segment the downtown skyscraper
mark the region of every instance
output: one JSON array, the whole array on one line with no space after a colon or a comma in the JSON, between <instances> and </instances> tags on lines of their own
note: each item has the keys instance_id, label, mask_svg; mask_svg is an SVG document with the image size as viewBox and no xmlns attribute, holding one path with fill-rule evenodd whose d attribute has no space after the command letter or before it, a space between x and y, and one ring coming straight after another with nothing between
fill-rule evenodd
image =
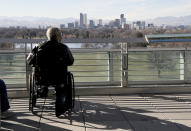
<instances>
[{"instance_id":1,"label":"downtown skyscraper","mask_svg":"<svg viewBox=\"0 0 191 131\"><path fill-rule=\"evenodd\" d=\"M122 25L126 24L126 17L125 19L124 14L121 14L120 17L120 24Z\"/></svg>"},{"instance_id":2,"label":"downtown skyscraper","mask_svg":"<svg viewBox=\"0 0 191 131\"><path fill-rule=\"evenodd\" d=\"M88 27L87 18L87 14L85 13L86 14L80 13L80 27L83 28L87 28Z\"/></svg>"}]
</instances>

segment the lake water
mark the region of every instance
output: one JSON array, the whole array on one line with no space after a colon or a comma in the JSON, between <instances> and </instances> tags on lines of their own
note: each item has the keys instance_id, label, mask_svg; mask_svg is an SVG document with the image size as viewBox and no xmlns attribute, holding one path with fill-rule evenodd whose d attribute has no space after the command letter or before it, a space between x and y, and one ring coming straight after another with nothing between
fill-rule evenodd
<instances>
[{"instance_id":1,"label":"lake water","mask_svg":"<svg viewBox=\"0 0 191 131\"><path fill-rule=\"evenodd\" d=\"M70 48L81 48L81 47L83 43L66 43L66 45ZM16 50L17 49L25 48L25 44L21 43L16 43L15 46ZM27 49L31 49L31 43L28 43L27 45ZM32 44L32 49L35 45L37 44Z\"/></svg>"},{"instance_id":2,"label":"lake water","mask_svg":"<svg viewBox=\"0 0 191 131\"><path fill-rule=\"evenodd\" d=\"M82 43L66 43L66 45L70 48L81 48Z\"/></svg>"}]
</instances>

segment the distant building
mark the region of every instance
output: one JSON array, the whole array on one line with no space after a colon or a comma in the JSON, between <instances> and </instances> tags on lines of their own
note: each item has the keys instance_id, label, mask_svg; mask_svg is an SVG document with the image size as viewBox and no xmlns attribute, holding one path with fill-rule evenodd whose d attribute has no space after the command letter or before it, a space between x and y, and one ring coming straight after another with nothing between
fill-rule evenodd
<instances>
[{"instance_id":1,"label":"distant building","mask_svg":"<svg viewBox=\"0 0 191 131\"><path fill-rule=\"evenodd\" d=\"M89 28L90 27L91 28L95 28L95 22L92 20L90 20Z\"/></svg>"},{"instance_id":2,"label":"distant building","mask_svg":"<svg viewBox=\"0 0 191 131\"><path fill-rule=\"evenodd\" d=\"M113 28L115 24L115 21L111 21L109 22L107 27L110 28L108 27ZM106 25L105 24L105 26L106 26Z\"/></svg>"},{"instance_id":3,"label":"distant building","mask_svg":"<svg viewBox=\"0 0 191 131\"><path fill-rule=\"evenodd\" d=\"M114 24L115 27L120 28L121 27L120 20L121 19L115 19Z\"/></svg>"},{"instance_id":4,"label":"distant building","mask_svg":"<svg viewBox=\"0 0 191 131\"><path fill-rule=\"evenodd\" d=\"M88 26L87 21L87 14L80 13L80 27L83 28L87 28L87 24Z\"/></svg>"},{"instance_id":5,"label":"distant building","mask_svg":"<svg viewBox=\"0 0 191 131\"><path fill-rule=\"evenodd\" d=\"M108 25L106 24L102 27L107 28L111 28L111 25Z\"/></svg>"},{"instance_id":6,"label":"distant building","mask_svg":"<svg viewBox=\"0 0 191 131\"><path fill-rule=\"evenodd\" d=\"M86 29L88 25L87 20L87 14L84 14L84 22Z\"/></svg>"},{"instance_id":7,"label":"distant building","mask_svg":"<svg viewBox=\"0 0 191 131\"><path fill-rule=\"evenodd\" d=\"M141 27L141 21L137 21L136 20L135 25L137 28L138 29L142 28Z\"/></svg>"},{"instance_id":8,"label":"distant building","mask_svg":"<svg viewBox=\"0 0 191 131\"><path fill-rule=\"evenodd\" d=\"M77 21L75 21L75 28L79 28L79 22Z\"/></svg>"},{"instance_id":9,"label":"distant building","mask_svg":"<svg viewBox=\"0 0 191 131\"><path fill-rule=\"evenodd\" d=\"M145 21L142 21L141 24L141 29L145 29L145 25L146 27Z\"/></svg>"},{"instance_id":10,"label":"distant building","mask_svg":"<svg viewBox=\"0 0 191 131\"><path fill-rule=\"evenodd\" d=\"M122 14L121 13L120 18L124 18L124 14Z\"/></svg>"},{"instance_id":11,"label":"distant building","mask_svg":"<svg viewBox=\"0 0 191 131\"><path fill-rule=\"evenodd\" d=\"M167 25L163 24L159 26L159 28L164 29L166 29Z\"/></svg>"},{"instance_id":12,"label":"distant building","mask_svg":"<svg viewBox=\"0 0 191 131\"><path fill-rule=\"evenodd\" d=\"M65 24L60 24L60 29L64 29L65 28Z\"/></svg>"},{"instance_id":13,"label":"distant building","mask_svg":"<svg viewBox=\"0 0 191 131\"><path fill-rule=\"evenodd\" d=\"M145 29L145 21L135 21L137 22L133 22L133 29L140 30Z\"/></svg>"},{"instance_id":14,"label":"distant building","mask_svg":"<svg viewBox=\"0 0 191 131\"><path fill-rule=\"evenodd\" d=\"M15 29L15 26L9 26L9 29Z\"/></svg>"},{"instance_id":15,"label":"distant building","mask_svg":"<svg viewBox=\"0 0 191 131\"><path fill-rule=\"evenodd\" d=\"M80 13L80 27L83 27L84 23L84 17L83 13Z\"/></svg>"},{"instance_id":16,"label":"distant building","mask_svg":"<svg viewBox=\"0 0 191 131\"><path fill-rule=\"evenodd\" d=\"M124 24L124 27L123 28L128 30L131 29L131 25L129 24Z\"/></svg>"},{"instance_id":17,"label":"distant building","mask_svg":"<svg viewBox=\"0 0 191 131\"><path fill-rule=\"evenodd\" d=\"M98 26L103 26L103 21L104 20L100 19L98 21Z\"/></svg>"},{"instance_id":18,"label":"distant building","mask_svg":"<svg viewBox=\"0 0 191 131\"><path fill-rule=\"evenodd\" d=\"M185 29L185 26L184 25L180 25L176 28L183 30Z\"/></svg>"},{"instance_id":19,"label":"distant building","mask_svg":"<svg viewBox=\"0 0 191 131\"><path fill-rule=\"evenodd\" d=\"M20 26L16 26L17 29L20 29L22 27Z\"/></svg>"},{"instance_id":20,"label":"distant building","mask_svg":"<svg viewBox=\"0 0 191 131\"><path fill-rule=\"evenodd\" d=\"M148 28L154 28L154 24L148 24Z\"/></svg>"},{"instance_id":21,"label":"distant building","mask_svg":"<svg viewBox=\"0 0 191 131\"><path fill-rule=\"evenodd\" d=\"M126 24L126 17L125 19L124 14L121 14L120 17L120 24L122 28L124 28L124 24Z\"/></svg>"},{"instance_id":22,"label":"distant building","mask_svg":"<svg viewBox=\"0 0 191 131\"><path fill-rule=\"evenodd\" d=\"M68 28L74 28L74 23L68 23Z\"/></svg>"}]
</instances>

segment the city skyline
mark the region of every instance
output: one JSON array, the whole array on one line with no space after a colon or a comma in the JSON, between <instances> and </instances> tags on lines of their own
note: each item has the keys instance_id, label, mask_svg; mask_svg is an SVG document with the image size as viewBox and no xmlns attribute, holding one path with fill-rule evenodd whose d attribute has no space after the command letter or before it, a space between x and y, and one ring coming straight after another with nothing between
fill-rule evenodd
<instances>
[{"instance_id":1,"label":"city skyline","mask_svg":"<svg viewBox=\"0 0 191 131\"><path fill-rule=\"evenodd\" d=\"M0 16L8 16L12 17L13 16L20 17L27 16L40 17L59 18L57 19L71 17L79 19L79 13L82 12L87 13L89 19L114 19L119 17L119 14L125 14L128 21L139 20L152 19L158 17L173 16L178 17L182 16L191 15L191 0L98 0L94 1L82 0L81 1L73 0L68 1L64 0L40 0L42 1L35 0L31 1L21 0L14 1L10 0L0 0L1 4L0 12ZM54 6L53 10L50 9Z\"/></svg>"}]
</instances>

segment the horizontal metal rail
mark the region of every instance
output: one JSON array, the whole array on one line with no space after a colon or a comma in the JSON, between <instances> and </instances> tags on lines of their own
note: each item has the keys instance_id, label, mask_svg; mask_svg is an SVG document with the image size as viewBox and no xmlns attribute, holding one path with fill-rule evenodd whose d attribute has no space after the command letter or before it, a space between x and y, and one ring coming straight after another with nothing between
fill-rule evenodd
<instances>
[{"instance_id":1,"label":"horizontal metal rail","mask_svg":"<svg viewBox=\"0 0 191 131\"><path fill-rule=\"evenodd\" d=\"M128 71L138 71L136 72L141 71L145 71L145 68L144 70L142 69L135 69L137 70L133 69L129 69ZM155 69L151 70L154 72L155 71L159 71ZM173 69L176 70L180 71L180 67L179 69ZM147 69L146 71L148 71ZM165 71L165 70L164 69L164 71ZM167 71L168 71L168 70L167 69Z\"/></svg>"},{"instance_id":2,"label":"horizontal metal rail","mask_svg":"<svg viewBox=\"0 0 191 131\"><path fill-rule=\"evenodd\" d=\"M67 39L63 38L62 41L64 43L117 43L124 42L139 43L147 43L145 39L146 38L89 38L85 39L79 38L73 38ZM22 39L10 38L6 39L4 38L0 38L0 43L6 43L4 42L11 43L38 43L42 41L46 41L48 39Z\"/></svg>"},{"instance_id":3,"label":"horizontal metal rail","mask_svg":"<svg viewBox=\"0 0 191 131\"><path fill-rule=\"evenodd\" d=\"M86 73L91 72L89 73L98 72L109 72L111 70L105 70L93 71L82 70L74 71L76 70L72 71L73 72L88 72ZM120 70L114 70L117 71L122 71Z\"/></svg>"},{"instance_id":4,"label":"horizontal metal rail","mask_svg":"<svg viewBox=\"0 0 191 131\"><path fill-rule=\"evenodd\" d=\"M155 76L157 75L152 75L143 74L139 75L127 75L130 76ZM171 75L161 75L164 76L173 76ZM180 75L185 75L183 74L177 74Z\"/></svg>"}]
</instances>

